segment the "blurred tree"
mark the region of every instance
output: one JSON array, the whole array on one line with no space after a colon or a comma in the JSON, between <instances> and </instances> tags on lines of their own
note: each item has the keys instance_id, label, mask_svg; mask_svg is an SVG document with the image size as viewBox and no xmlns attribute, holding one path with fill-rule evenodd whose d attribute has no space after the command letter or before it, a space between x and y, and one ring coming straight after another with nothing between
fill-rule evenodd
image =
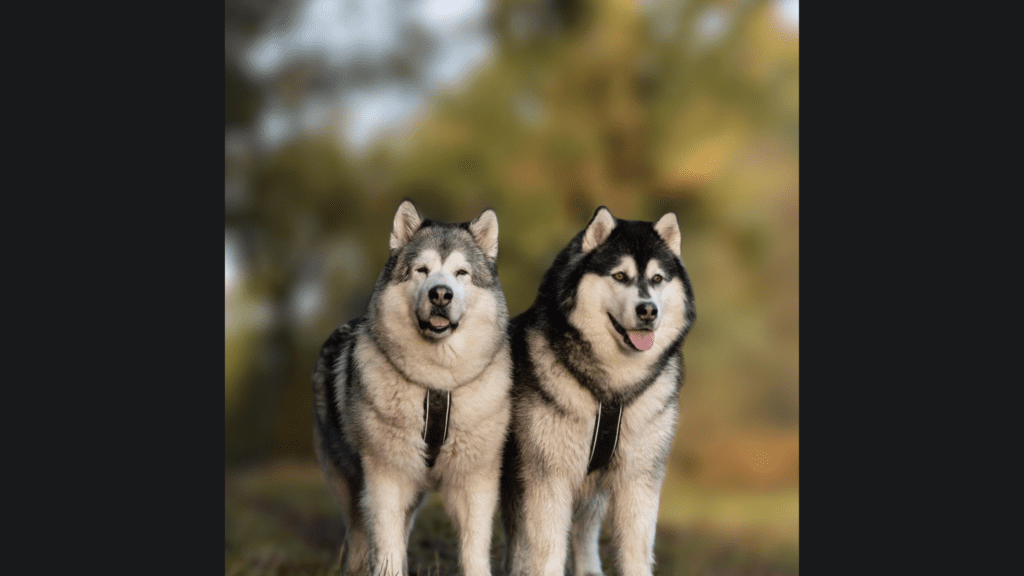
<instances>
[{"instance_id":1,"label":"blurred tree","mask_svg":"<svg viewBox=\"0 0 1024 576\"><path fill-rule=\"evenodd\" d=\"M425 86L439 39L422 21L405 14L410 5L390 1L378 9L395 11L403 39L391 49L339 55L307 46L256 72L246 50L276 37L280 44L307 2L287 6L268 0L230 0L226 6L226 230L239 239L249 292L268 305L270 324L254 337L263 363L253 370L244 406L237 408L249 421L229 419L229 438L248 434L252 456L271 448L279 453L310 455L308 376L319 345L334 326L361 312L370 287L387 255L387 234L397 201L410 196L431 219L468 221L486 207L497 209L501 224L500 276L512 315L527 308L552 257L603 203L620 217L640 218L675 210L684 229L687 263L695 282L701 318L688 346L712 374L702 394L730 394L731 417L795 426L797 362L797 209L798 43L776 30L768 0L723 3L712 0L637 2L618 0L495 0L489 26L498 48L493 58L463 84L432 99L422 117L408 131L386 135L358 156L326 127L311 133L294 132L278 147L260 145L259 131L269 110L283 109L292 126L310 102L322 97L338 102L354 91L394 85ZM355 18L349 11L324 18ZM258 419L265 430L250 435Z\"/></svg>"},{"instance_id":2,"label":"blurred tree","mask_svg":"<svg viewBox=\"0 0 1024 576\"><path fill-rule=\"evenodd\" d=\"M296 384L307 380L318 346L337 322L359 306L352 297L323 298L320 293L340 284L355 292L329 268L340 252L362 254L362 239L378 235L382 223L371 215L380 205L366 195L390 184L358 171L331 127L341 125L337 115L328 114L324 125L302 127L309 112L327 101L345 100L350 94L399 86L421 86L438 42L406 3L395 0L385 3L347 3L285 2L278 0L227 0L225 7L225 124L226 154L225 231L237 241L237 254L245 269L246 290L269 309L267 326L257 326L245 341L258 350L241 402L226 413L229 439L238 440L226 448L230 459L256 458L272 451L309 454L308 430L294 431L299 401L308 404L308 387ZM372 23L382 14L395 16L381 37L367 37L356 29L347 39L357 42L339 54L333 47L335 27L360 21ZM302 327L302 306L322 314L325 320ZM385 153L371 156L379 167L390 162ZM283 146L272 134L285 125ZM381 258L381 249L374 247L367 252ZM281 441L282 427L289 429Z\"/></svg>"},{"instance_id":3,"label":"blurred tree","mask_svg":"<svg viewBox=\"0 0 1024 576\"><path fill-rule=\"evenodd\" d=\"M247 126L253 122L260 104L260 94L257 86L245 71L244 50L254 39L269 16L280 8L283 0L225 0L225 126L234 128Z\"/></svg>"}]
</instances>

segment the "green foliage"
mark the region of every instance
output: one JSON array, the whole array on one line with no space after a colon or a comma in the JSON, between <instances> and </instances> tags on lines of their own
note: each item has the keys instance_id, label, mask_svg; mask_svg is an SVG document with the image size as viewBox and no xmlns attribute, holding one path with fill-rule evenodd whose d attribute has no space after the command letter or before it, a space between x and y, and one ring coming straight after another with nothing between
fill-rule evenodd
<instances>
[{"instance_id":1,"label":"green foliage","mask_svg":"<svg viewBox=\"0 0 1024 576\"><path fill-rule=\"evenodd\" d=\"M739 427L796 430L798 422L798 93L798 42L780 31L767 2L730 4L725 32L713 43L696 34L701 16L720 2L654 2L647 17L632 2L605 1L560 3L570 12L545 16L552 23L527 34L514 28L516 9L542 10L546 2L499 2L495 18L499 52L465 84L438 97L407 131L391 135L363 156L354 156L326 133L298 139L271 153L252 152L241 171L249 194L241 205L227 209L226 227L244 232L249 257L244 291L271 311L268 321L226 338L227 452L244 443L254 455L311 458L309 374L320 345L334 327L361 313L376 276L387 257L387 239L394 211L401 199L409 196L429 219L466 222L488 207L496 209L500 227L499 274L511 314L522 312L534 300L539 280L559 249L605 204L620 218L654 220L670 210L677 213L683 233L682 252L696 289L698 320L686 344L687 375L674 460L704 439ZM245 123L257 98L238 95L254 88L229 77L228 118ZM309 319L295 313L294 299L310 283L322 289Z\"/></svg>"}]
</instances>

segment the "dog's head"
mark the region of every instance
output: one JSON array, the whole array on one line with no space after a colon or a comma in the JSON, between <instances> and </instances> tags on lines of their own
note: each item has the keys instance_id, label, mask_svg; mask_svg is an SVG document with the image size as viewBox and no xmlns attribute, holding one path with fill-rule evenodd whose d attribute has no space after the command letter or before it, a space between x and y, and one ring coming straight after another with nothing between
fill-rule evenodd
<instances>
[{"instance_id":1,"label":"dog's head","mask_svg":"<svg viewBox=\"0 0 1024 576\"><path fill-rule=\"evenodd\" d=\"M694 318L692 291L680 255L680 232L675 215L669 212L655 222L617 220L606 207L599 207L587 227L575 240L580 248L576 255L580 268L571 310L566 310L569 321L593 342L610 338L617 342L623 353L639 353L663 349L687 331Z\"/></svg>"},{"instance_id":2,"label":"dog's head","mask_svg":"<svg viewBox=\"0 0 1024 576\"><path fill-rule=\"evenodd\" d=\"M385 304L389 307L404 307L406 310L395 310L397 317L406 319L428 341L442 341L457 331L465 315L481 304L477 297L480 291L494 291L497 287L496 261L498 246L498 226L496 214L489 209L470 222L458 224L443 223L422 218L411 201L406 200L399 207L395 215L390 238L390 254ZM478 314L487 311L475 310Z\"/></svg>"}]
</instances>

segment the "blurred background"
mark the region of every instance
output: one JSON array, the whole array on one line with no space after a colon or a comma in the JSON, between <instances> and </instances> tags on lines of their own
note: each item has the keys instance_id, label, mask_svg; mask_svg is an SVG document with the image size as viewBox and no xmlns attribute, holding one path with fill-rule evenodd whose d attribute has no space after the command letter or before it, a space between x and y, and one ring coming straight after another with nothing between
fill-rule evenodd
<instances>
[{"instance_id":1,"label":"blurred background","mask_svg":"<svg viewBox=\"0 0 1024 576\"><path fill-rule=\"evenodd\" d=\"M551 260L601 204L624 219L655 220L668 211L677 213L682 231L682 255L694 285L699 317L683 348L688 372L680 401L681 419L662 497L660 523L796 544L798 531L798 334L799 0L225 0L225 472L268 466L298 470L313 463L310 375L320 346L335 327L361 314L387 254L391 221L401 199L411 198L425 218L464 222L493 207L500 220L499 275L512 316L527 309Z\"/></svg>"}]
</instances>

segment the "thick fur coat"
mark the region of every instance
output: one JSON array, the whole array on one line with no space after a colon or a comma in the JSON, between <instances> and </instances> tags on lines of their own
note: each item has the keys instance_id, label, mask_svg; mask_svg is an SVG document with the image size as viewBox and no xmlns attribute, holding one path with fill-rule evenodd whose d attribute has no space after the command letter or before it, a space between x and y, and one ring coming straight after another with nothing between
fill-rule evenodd
<instances>
[{"instance_id":1,"label":"thick fur coat","mask_svg":"<svg viewBox=\"0 0 1024 576\"><path fill-rule=\"evenodd\" d=\"M492 523L498 500L502 445L510 416L511 359L507 331L508 312L497 276L498 227L495 212L488 210L469 223L451 224L424 220L408 200L396 212L390 239L390 256L376 282L367 313L335 330L323 347L313 375L316 452L331 491L345 514L347 528L339 560L345 573L384 575L408 574L407 544L414 519L427 491L438 488L459 535L460 563L466 576L489 576ZM445 436L433 466L428 464L425 428L425 399L428 391L451 395Z\"/></svg>"},{"instance_id":2,"label":"thick fur coat","mask_svg":"<svg viewBox=\"0 0 1024 576\"><path fill-rule=\"evenodd\" d=\"M654 539L661 485L678 418L678 399L683 377L682 343L696 317L692 287L680 255L680 233L674 213L653 222L619 220L601 206L588 225L560 252L544 277L533 306L510 322L513 356L513 416L502 464L502 516L507 539L506 572L509 576L563 576L590 576L603 574L598 553L598 538L603 517L609 512L615 558L622 576L651 576ZM588 465L593 454L597 415L603 406L622 407L616 445L606 465L588 474Z\"/></svg>"}]
</instances>

